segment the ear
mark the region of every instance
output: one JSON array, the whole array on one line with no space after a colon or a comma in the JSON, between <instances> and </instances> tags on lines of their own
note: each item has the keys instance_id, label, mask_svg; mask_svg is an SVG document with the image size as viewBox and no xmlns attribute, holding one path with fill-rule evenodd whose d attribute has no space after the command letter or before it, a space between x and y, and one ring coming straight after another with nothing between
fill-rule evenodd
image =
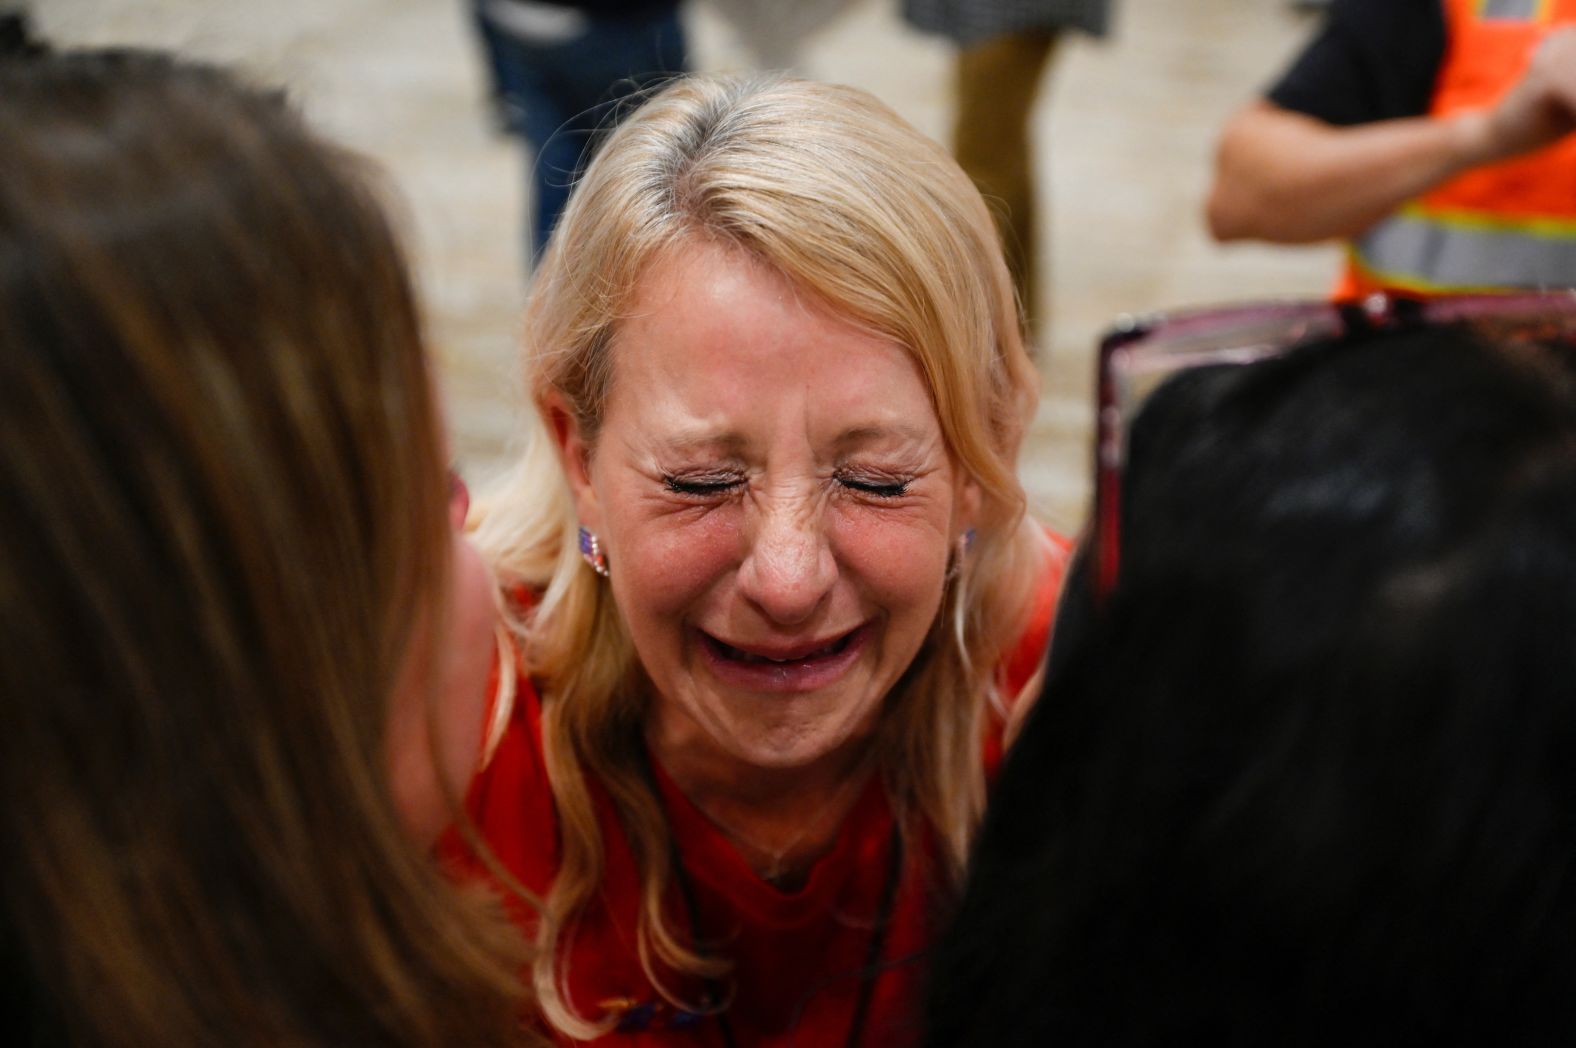
<instances>
[{"instance_id":1,"label":"ear","mask_svg":"<svg viewBox=\"0 0 1576 1048\"><path fill-rule=\"evenodd\" d=\"M540 409L554 443L575 504L577 516L582 525L598 535L602 534L602 518L599 501L591 477L591 448L583 436L580 425L575 414L561 396L556 392L549 395L540 405Z\"/></svg>"}]
</instances>

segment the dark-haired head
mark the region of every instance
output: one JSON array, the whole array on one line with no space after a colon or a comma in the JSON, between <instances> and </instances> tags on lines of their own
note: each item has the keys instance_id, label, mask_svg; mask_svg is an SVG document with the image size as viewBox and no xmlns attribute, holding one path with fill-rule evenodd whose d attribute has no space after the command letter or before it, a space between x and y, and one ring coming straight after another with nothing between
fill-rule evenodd
<instances>
[{"instance_id":1,"label":"dark-haired head","mask_svg":"<svg viewBox=\"0 0 1576 1048\"><path fill-rule=\"evenodd\" d=\"M0 643L0 821L8 846L0 904L8 985L24 984L18 1042L120 1044L462 1044L508 1042L518 1030L514 947L456 898L407 833L388 783L385 730L390 703L428 619L441 617L450 565L445 453L410 286L397 242L355 161L314 137L274 93L244 87L222 72L148 53L46 55L0 63Z\"/></svg>"},{"instance_id":2,"label":"dark-haired head","mask_svg":"<svg viewBox=\"0 0 1576 1048\"><path fill-rule=\"evenodd\" d=\"M1462 329L1427 329L1309 347L1261 364L1184 373L1154 395L1135 426L1124 498L1122 575L1108 604L1093 613L1076 577L1056 641L1047 688L1002 774L960 919L937 975L934 1044L1558 1044L1576 1032L1576 349L1486 342Z\"/></svg>"}]
</instances>

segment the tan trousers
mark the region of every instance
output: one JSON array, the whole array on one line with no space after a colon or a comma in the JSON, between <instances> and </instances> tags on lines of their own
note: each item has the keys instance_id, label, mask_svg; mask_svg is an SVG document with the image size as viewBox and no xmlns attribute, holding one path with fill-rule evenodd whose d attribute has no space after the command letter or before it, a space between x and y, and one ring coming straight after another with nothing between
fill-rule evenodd
<instances>
[{"instance_id":1,"label":"tan trousers","mask_svg":"<svg viewBox=\"0 0 1576 1048\"><path fill-rule=\"evenodd\" d=\"M1057 37L1056 30L1041 29L1001 35L961 50L956 63L957 118L953 134L953 153L989 203L1003 239L1007 260L1022 304L1032 327L1041 320L1041 292L1032 155L1029 125L1042 74L1049 63Z\"/></svg>"}]
</instances>

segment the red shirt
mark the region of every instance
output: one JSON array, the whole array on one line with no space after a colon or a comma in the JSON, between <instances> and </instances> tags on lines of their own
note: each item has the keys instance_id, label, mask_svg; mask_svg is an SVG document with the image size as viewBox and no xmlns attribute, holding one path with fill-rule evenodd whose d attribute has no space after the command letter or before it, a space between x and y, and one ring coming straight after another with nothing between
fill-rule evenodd
<instances>
[{"instance_id":1,"label":"red shirt","mask_svg":"<svg viewBox=\"0 0 1576 1048\"><path fill-rule=\"evenodd\" d=\"M695 904L699 937L732 963L725 1021L738 1048L816 1048L846 1044L862 994L867 994L860 1044L888 1046L917 1042L925 952L949 910L950 900L938 878L936 842L925 832L910 833L906 848L899 847L893 814L878 777L874 777L847 816L833 845L797 890L784 892L758 876L724 835L683 794L654 759L651 767ZM621 1028L594 1042L630 1048L726 1045L719 1018L677 1011L653 988L643 972L635 948L640 885L634 859L607 792L594 780L591 787L606 851L606 869L600 894L584 913L567 943L570 992L576 1012L590 1019L621 1015ZM558 865L557 821L543 759L540 698L523 678L510 725L472 790L468 808L479 830L502 864L529 889L545 896ZM1032 624L1002 668L1007 695L1016 695L1037 667L1045 647L1065 564L1067 543L1056 537L1057 555L1038 593ZM692 930L684 896L676 886L669 899L672 926L681 934ZM707 987L694 979L675 986L684 1001L700 1002ZM874 930L888 891L892 893L886 933L878 941ZM536 915L521 903L515 914L534 936ZM986 748L989 765L999 754L999 739Z\"/></svg>"}]
</instances>

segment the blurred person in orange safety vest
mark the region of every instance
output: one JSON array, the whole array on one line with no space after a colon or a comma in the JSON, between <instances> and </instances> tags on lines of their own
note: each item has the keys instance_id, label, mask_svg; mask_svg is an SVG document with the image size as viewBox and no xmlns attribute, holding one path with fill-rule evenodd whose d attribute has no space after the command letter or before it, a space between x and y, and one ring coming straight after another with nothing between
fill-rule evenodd
<instances>
[{"instance_id":1,"label":"blurred person in orange safety vest","mask_svg":"<svg viewBox=\"0 0 1576 1048\"><path fill-rule=\"evenodd\" d=\"M1333 0L1321 30L1266 95L1232 117L1222 136L1208 209L1209 226L1216 239L1306 243L1344 237L1350 246L1336 297L1354 297L1385 289L1429 293L1576 286L1576 58L1576 0Z\"/></svg>"}]
</instances>

